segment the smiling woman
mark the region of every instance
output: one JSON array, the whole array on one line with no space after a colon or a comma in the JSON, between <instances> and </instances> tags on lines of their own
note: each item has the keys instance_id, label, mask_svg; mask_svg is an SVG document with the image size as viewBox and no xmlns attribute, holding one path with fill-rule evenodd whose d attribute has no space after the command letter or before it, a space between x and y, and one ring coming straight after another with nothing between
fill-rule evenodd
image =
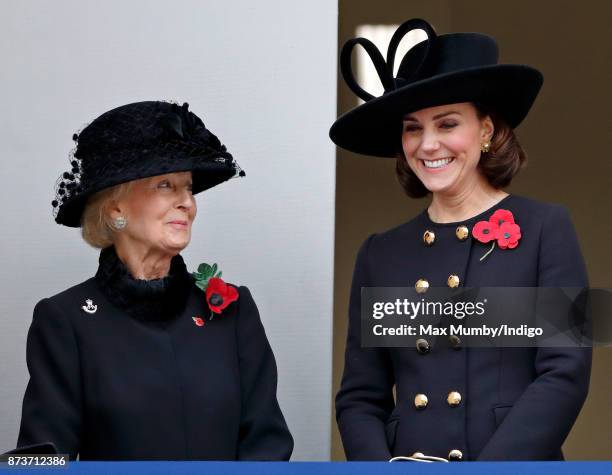
<instances>
[{"instance_id":1,"label":"smiling woman","mask_svg":"<svg viewBox=\"0 0 612 475\"><path fill-rule=\"evenodd\" d=\"M196 216L197 205L193 195L192 172L188 171L150 177L123 183L98 192L89 199L84 209L81 226L83 238L93 247L104 248L114 244L117 249L132 245L139 241L149 246L169 249L176 248L182 250L190 241L191 226ZM185 231L176 243L172 242L174 238L163 240L161 233L167 231L166 227L151 228L156 220L161 220L163 224L180 231ZM124 233L118 234L114 224L121 218L132 225ZM179 211L174 210L176 201L175 197L177 193L187 193L183 203L179 205ZM179 218L171 220L173 216Z\"/></svg>"},{"instance_id":2,"label":"smiling woman","mask_svg":"<svg viewBox=\"0 0 612 475\"><path fill-rule=\"evenodd\" d=\"M419 162L415 161L417 149L421 146L424 153L422 164L431 172L446 167L455 156L448 147L467 147L473 149L460 156L471 160L471 165L465 171L469 177L470 170L479 171L471 176L482 181L481 186L500 189L510 185L512 179L526 163L527 158L511 127L499 116L492 112L488 112L483 104L461 103L429 108L405 116L403 120L403 129L396 159L396 170L399 182L407 195L413 198L420 198L428 195L437 185L429 181L430 174L417 173ZM449 157L443 157L442 162L429 157L441 157L445 151L449 151ZM427 129L419 120L431 122ZM423 143L424 137L433 141L428 145ZM428 181L429 187L425 184L424 179Z\"/></svg>"},{"instance_id":3,"label":"smiling woman","mask_svg":"<svg viewBox=\"0 0 612 475\"><path fill-rule=\"evenodd\" d=\"M133 276L140 279L149 279L162 277L167 273L168 267L147 268L144 264L147 257L151 263L153 255L164 256L172 256L186 247L191 240L191 226L196 216L197 206L192 191L192 173L188 171L156 176L135 181L130 191L120 198L112 200L107 204L107 213L110 219L115 222L121 218L127 223L123 231L116 234L114 244L118 255L130 270Z\"/></svg>"},{"instance_id":4,"label":"smiling woman","mask_svg":"<svg viewBox=\"0 0 612 475\"><path fill-rule=\"evenodd\" d=\"M497 44L493 38L479 33L457 33L438 36L431 25L417 18L403 23L391 38L386 60L370 41L361 37L346 42L339 61L347 85L366 102L338 118L329 131L333 142L347 150L372 156L395 158L399 182L410 197L432 196L428 207L415 218L388 231L370 236L362 245L356 259L349 305L349 317L343 378L336 400L336 415L347 460L394 460L398 457L415 461L504 460L563 460L561 447L587 396L591 363L591 348L469 348L458 335L419 338L403 348L363 347L361 336L361 290L365 287L412 287L420 295L435 287L587 287L587 276L577 238L566 209L506 193L505 189L526 159L513 131L528 114L542 84L542 73L526 65L497 64ZM386 92L377 98L366 92L355 82L351 67L351 51L355 45L362 45L372 59ZM395 52L403 36L417 29L427 33L427 39L411 48L401 60L397 77L392 77ZM522 321L503 322L518 327ZM503 302L510 307L516 302Z\"/></svg>"},{"instance_id":5,"label":"smiling woman","mask_svg":"<svg viewBox=\"0 0 612 475\"><path fill-rule=\"evenodd\" d=\"M192 224L198 212L194 195L244 173L218 139L188 107L164 102L141 102L118 107L98 117L75 138L77 146L68 171L58 179L53 205L57 224L81 228L85 241L101 249L96 276L37 303L28 336L27 359L30 378L25 394L17 451L28 452L52 443L58 452L82 460L288 460L294 444L276 399L276 363L249 288L222 282L216 265L201 264L195 272L189 273L180 253L190 243Z\"/></svg>"}]
</instances>

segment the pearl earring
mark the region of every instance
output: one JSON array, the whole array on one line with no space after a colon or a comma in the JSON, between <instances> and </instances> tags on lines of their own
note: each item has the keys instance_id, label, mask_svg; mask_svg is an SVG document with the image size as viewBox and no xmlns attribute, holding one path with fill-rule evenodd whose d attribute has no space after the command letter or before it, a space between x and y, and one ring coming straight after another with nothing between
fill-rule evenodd
<instances>
[{"instance_id":1,"label":"pearl earring","mask_svg":"<svg viewBox=\"0 0 612 475\"><path fill-rule=\"evenodd\" d=\"M118 231L123 230L127 225L127 219L123 216L118 216L120 217L114 219L113 222L113 227Z\"/></svg>"}]
</instances>

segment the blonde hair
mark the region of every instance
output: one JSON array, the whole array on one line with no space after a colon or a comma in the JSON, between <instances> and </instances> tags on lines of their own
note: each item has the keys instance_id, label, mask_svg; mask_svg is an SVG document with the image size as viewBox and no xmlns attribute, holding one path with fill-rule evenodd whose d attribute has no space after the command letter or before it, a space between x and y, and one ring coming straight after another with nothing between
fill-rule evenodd
<instances>
[{"instance_id":1,"label":"blonde hair","mask_svg":"<svg viewBox=\"0 0 612 475\"><path fill-rule=\"evenodd\" d=\"M91 196L88 200L81 218L81 231L83 239L93 247L102 249L113 245L114 241L114 236L116 232L112 225L112 221L108 213L108 208L112 201L124 198L130 191L132 187L133 181L122 183L98 192Z\"/></svg>"}]
</instances>

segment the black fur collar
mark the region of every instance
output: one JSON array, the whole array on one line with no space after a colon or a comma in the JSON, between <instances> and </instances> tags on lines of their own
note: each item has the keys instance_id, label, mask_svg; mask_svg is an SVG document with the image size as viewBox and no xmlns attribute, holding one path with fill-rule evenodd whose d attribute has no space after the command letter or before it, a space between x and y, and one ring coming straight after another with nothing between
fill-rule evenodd
<instances>
[{"instance_id":1,"label":"black fur collar","mask_svg":"<svg viewBox=\"0 0 612 475\"><path fill-rule=\"evenodd\" d=\"M188 272L181 256L177 255L172 258L169 274L163 278L150 280L134 279L117 255L113 245L100 251L99 266L95 278L102 290L111 302L132 316L140 320L167 321L173 319L183 311L193 283L193 277Z\"/></svg>"}]
</instances>

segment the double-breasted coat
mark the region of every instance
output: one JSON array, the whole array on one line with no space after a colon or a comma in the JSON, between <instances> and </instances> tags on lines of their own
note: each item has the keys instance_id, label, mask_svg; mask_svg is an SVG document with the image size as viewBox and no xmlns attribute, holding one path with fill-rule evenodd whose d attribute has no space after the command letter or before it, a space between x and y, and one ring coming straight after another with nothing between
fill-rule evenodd
<instances>
[{"instance_id":1,"label":"double-breasted coat","mask_svg":"<svg viewBox=\"0 0 612 475\"><path fill-rule=\"evenodd\" d=\"M212 319L203 291L196 286L180 255L173 258L169 277L152 281L139 281L131 278L111 246L100 253L100 268L95 277L56 295L37 302L28 336L27 361L30 377L24 399L18 447L52 441L59 451L84 460L289 460L293 446L293 441L277 401L277 371L274 356L265 334L257 308L248 289L240 286L238 299Z\"/></svg>"},{"instance_id":2,"label":"double-breasted coat","mask_svg":"<svg viewBox=\"0 0 612 475\"><path fill-rule=\"evenodd\" d=\"M491 209L463 222L441 224L432 222L426 211L395 229L369 237L359 251L356 261L349 306L349 325L343 378L336 399L336 416L347 458L351 460L387 460L394 456L410 456L416 453L453 460L545 460L562 459L561 447L580 411L588 391L591 362L591 348L462 348L460 338L439 337L431 347L424 345L402 348L362 348L360 342L360 291L362 287L411 287L420 279L427 280L430 286L446 286L451 275L457 277L461 286L478 287L587 287L587 275L576 235L567 211L561 206L541 203L511 194ZM470 232L477 221L487 220L496 209L510 209L523 235L515 249L495 249L484 261L479 260L489 247L474 240ZM435 243L428 246L423 242L426 230L435 233Z\"/></svg>"}]
</instances>

